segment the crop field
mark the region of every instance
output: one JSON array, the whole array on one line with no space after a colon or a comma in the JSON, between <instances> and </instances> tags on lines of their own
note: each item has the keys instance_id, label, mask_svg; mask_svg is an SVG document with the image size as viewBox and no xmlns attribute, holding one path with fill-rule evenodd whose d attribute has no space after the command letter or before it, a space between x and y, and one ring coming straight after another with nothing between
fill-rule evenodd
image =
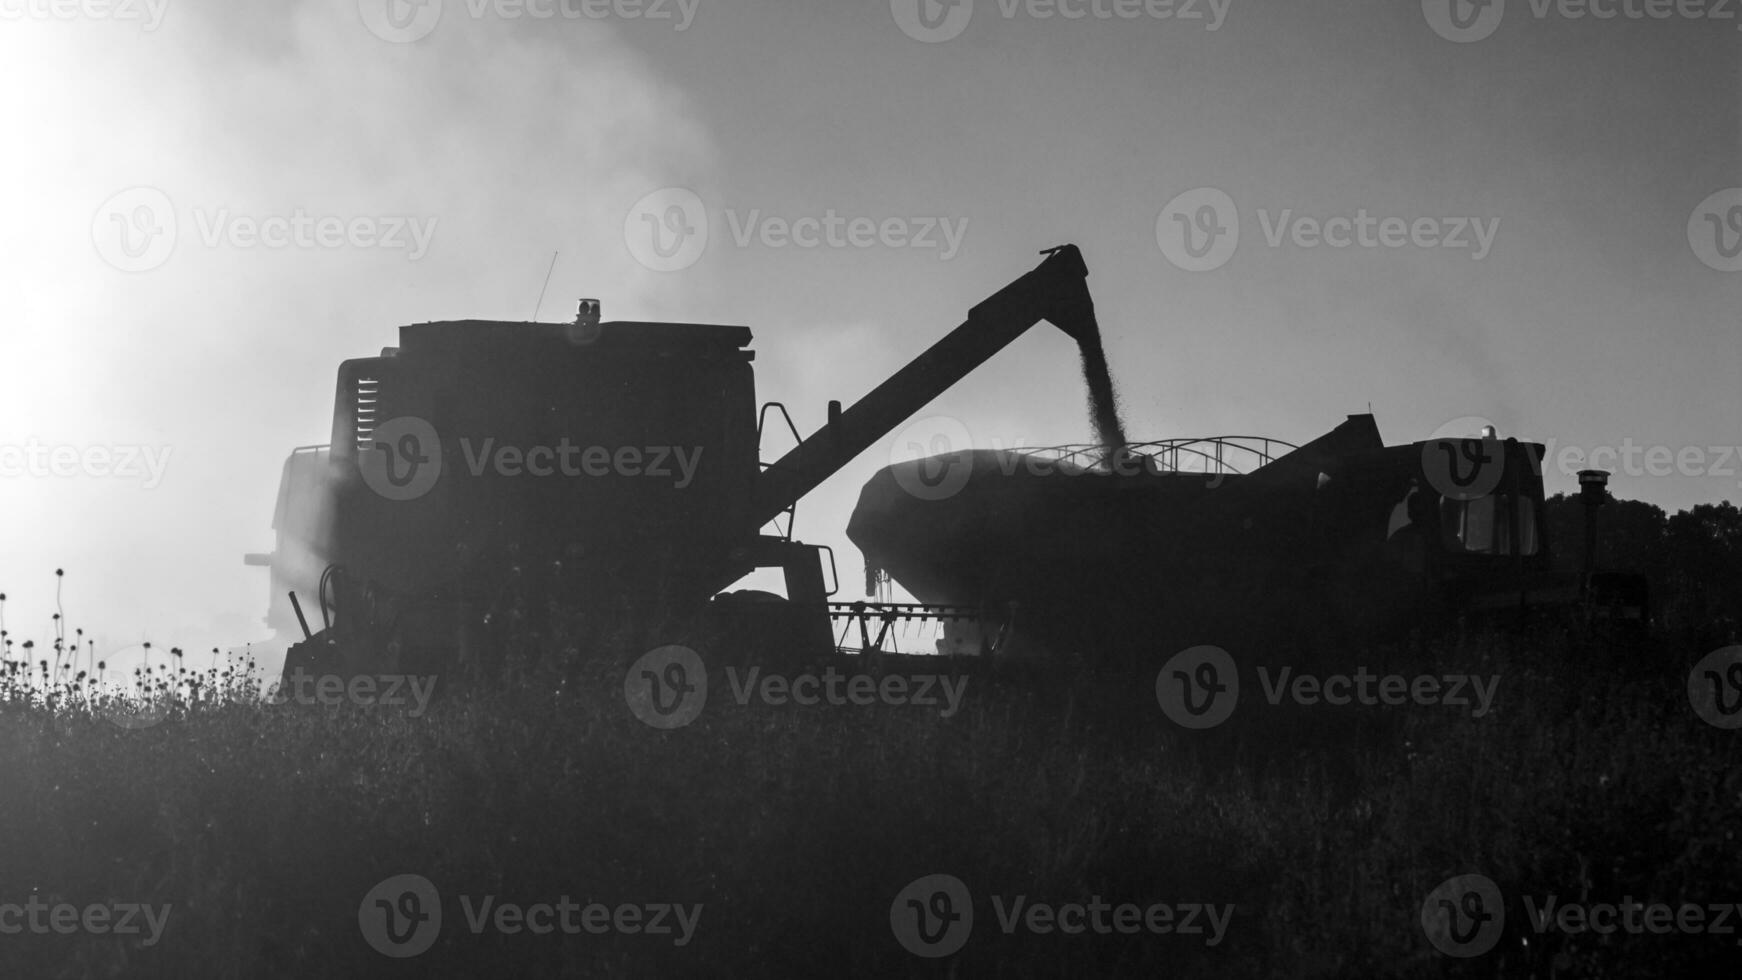
<instances>
[{"instance_id":1,"label":"crop field","mask_svg":"<svg viewBox=\"0 0 1742 980\"><path fill-rule=\"evenodd\" d=\"M1742 750L1689 699L1689 668L1709 651L1664 638L1625 644L1564 636L1472 633L1302 658L1290 648L1226 650L1239 678L1238 704L1222 719L1169 712L1169 677L1102 675L931 658L854 658L757 672L712 662L687 676L691 709L672 714L659 689L637 702L647 663L640 649L560 650L484 684L439 677L366 689L313 682L261 702L238 665L202 676L154 671L145 704L11 671L0 710L0 977L665 976L1714 976L1741 960L1734 914L1742 895Z\"/></svg>"}]
</instances>

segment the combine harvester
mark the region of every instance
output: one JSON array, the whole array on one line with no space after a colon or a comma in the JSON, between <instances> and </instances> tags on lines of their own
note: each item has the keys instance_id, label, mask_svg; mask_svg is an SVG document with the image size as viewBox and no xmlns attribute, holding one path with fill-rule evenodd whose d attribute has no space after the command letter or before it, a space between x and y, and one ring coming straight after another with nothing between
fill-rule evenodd
<instances>
[{"instance_id":1,"label":"combine harvester","mask_svg":"<svg viewBox=\"0 0 1742 980\"><path fill-rule=\"evenodd\" d=\"M1079 649L1162 652L1144 624L1184 607L1251 618L1243 595L1324 595L1293 591L1319 580L1356 610L1384 602L1399 583L1432 585L1442 602L1480 606L1575 600L1589 588L1548 575L1537 445L1447 440L1444 452L1489 460L1473 480L1493 488L1454 505L1426 492L1435 446L1382 447L1370 417L1358 416L1321 439L1272 459L1274 443L1206 442L1124 447L1080 252L1068 244L971 310L965 322L849 408L830 402L826 424L773 464L760 462L760 438L772 417L793 425L783 405L756 403L748 327L600 320L598 303L585 299L573 324L454 320L400 327L399 346L340 364L330 443L294 449L284 466L275 517L276 551L246 559L271 569L268 623L290 648L284 670L346 675L493 668L508 623L540 630L552 604L579 610L596 636L642 645L693 635L719 636L767 661L823 654L856 630L862 650L880 650L893 622L953 621L951 646L991 650L1011 634L1060 654ZM1102 445L1092 450L1016 455L979 452L888 467L867 484L847 533L868 559L921 599L920 604L833 602L833 553L791 537L798 501L1042 319L1079 342ZM1261 463L1250 474L1178 472L1181 452L1235 453L1241 447ZM1436 519L1414 522L1416 582L1398 576L1397 508ZM782 569L787 596L720 592L760 568ZM970 477L955 495L911 491L936 466L970 466Z\"/></svg>"}]
</instances>

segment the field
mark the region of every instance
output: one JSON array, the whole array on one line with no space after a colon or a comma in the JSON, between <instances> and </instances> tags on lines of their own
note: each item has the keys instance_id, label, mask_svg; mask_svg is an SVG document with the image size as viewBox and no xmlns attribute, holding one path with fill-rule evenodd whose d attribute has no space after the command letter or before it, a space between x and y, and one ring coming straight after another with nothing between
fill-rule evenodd
<instances>
[{"instance_id":1,"label":"field","mask_svg":"<svg viewBox=\"0 0 1742 980\"><path fill-rule=\"evenodd\" d=\"M1498 678L1489 711L1448 703L1337 705L1271 697L1277 669L1299 660L1288 649L1232 650L1243 688L1229 720L1204 730L1180 726L1158 707L1154 678L969 667L957 710L911 703L739 703L745 677L711 667L707 703L691 723L661 731L637 718L625 697L625 669L641 650L572 651L483 686L438 685L428 704L262 704L224 694L242 685L235 673L177 685L164 712L10 680L0 713L0 928L37 918L48 926L0 933L0 977L675 976L1698 976L1742 962L1735 929L1575 931L1535 920L1543 901L1717 906L1742 900L1742 756L1735 733L1707 724L1689 707L1687 670L1706 650L1661 639L1626 646L1547 633L1431 638L1319 658L1310 671ZM1492 948L1465 958L1439 952L1423 930L1422 907L1442 881L1484 874L1504 895L1504 926ZM971 930L952 956L915 956L896 937L907 910L962 914L916 879L952 875L970 894ZM393 959L365 934L389 907L410 918L441 911L426 952ZM169 906L154 936L143 911L129 936L53 908ZM386 880L409 873L428 879L441 897L420 903ZM865 669L905 674L962 668L904 660ZM671 931L647 934L657 914Z\"/></svg>"}]
</instances>

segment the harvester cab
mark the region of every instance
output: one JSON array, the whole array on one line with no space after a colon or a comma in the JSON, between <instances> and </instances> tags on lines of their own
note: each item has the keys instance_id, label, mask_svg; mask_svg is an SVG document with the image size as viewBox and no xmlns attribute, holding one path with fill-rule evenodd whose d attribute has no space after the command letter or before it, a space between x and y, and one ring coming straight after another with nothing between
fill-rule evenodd
<instances>
[{"instance_id":1,"label":"harvester cab","mask_svg":"<svg viewBox=\"0 0 1742 980\"><path fill-rule=\"evenodd\" d=\"M1549 537L1543 478L1544 445L1500 437L1490 428L1467 436L1435 439L1354 454L1341 461L1341 492L1329 495L1332 526L1365 527L1362 540L1372 541L1383 520L1382 554L1345 555L1343 564L1377 596L1395 592L1401 582L1431 611L1515 623L1535 614L1571 615L1586 622L1606 619L1646 626L1650 618L1649 590L1642 574L1596 569L1590 560L1594 543L1556 542ZM1557 561L1561 549L1584 554L1584 567Z\"/></svg>"}]
</instances>

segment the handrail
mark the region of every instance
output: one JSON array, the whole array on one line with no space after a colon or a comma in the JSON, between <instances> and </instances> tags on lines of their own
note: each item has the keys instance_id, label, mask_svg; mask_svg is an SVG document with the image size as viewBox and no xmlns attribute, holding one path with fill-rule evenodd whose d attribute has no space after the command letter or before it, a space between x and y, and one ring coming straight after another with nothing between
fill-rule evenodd
<instances>
[{"instance_id":1,"label":"handrail","mask_svg":"<svg viewBox=\"0 0 1742 980\"><path fill-rule=\"evenodd\" d=\"M1201 472L1219 474L1242 474L1247 471L1236 466L1230 455L1249 458L1260 467L1300 447L1284 440L1263 436L1228 435L1224 436L1183 438L1126 444L1121 451L1145 461L1144 470L1156 473ZM1069 444L1050 447L1018 448L1009 451L1016 455L1078 465L1088 472L1110 472L1112 453L1106 445ZM1189 458L1201 459L1207 464L1204 470L1181 470L1179 461L1182 454Z\"/></svg>"}]
</instances>

